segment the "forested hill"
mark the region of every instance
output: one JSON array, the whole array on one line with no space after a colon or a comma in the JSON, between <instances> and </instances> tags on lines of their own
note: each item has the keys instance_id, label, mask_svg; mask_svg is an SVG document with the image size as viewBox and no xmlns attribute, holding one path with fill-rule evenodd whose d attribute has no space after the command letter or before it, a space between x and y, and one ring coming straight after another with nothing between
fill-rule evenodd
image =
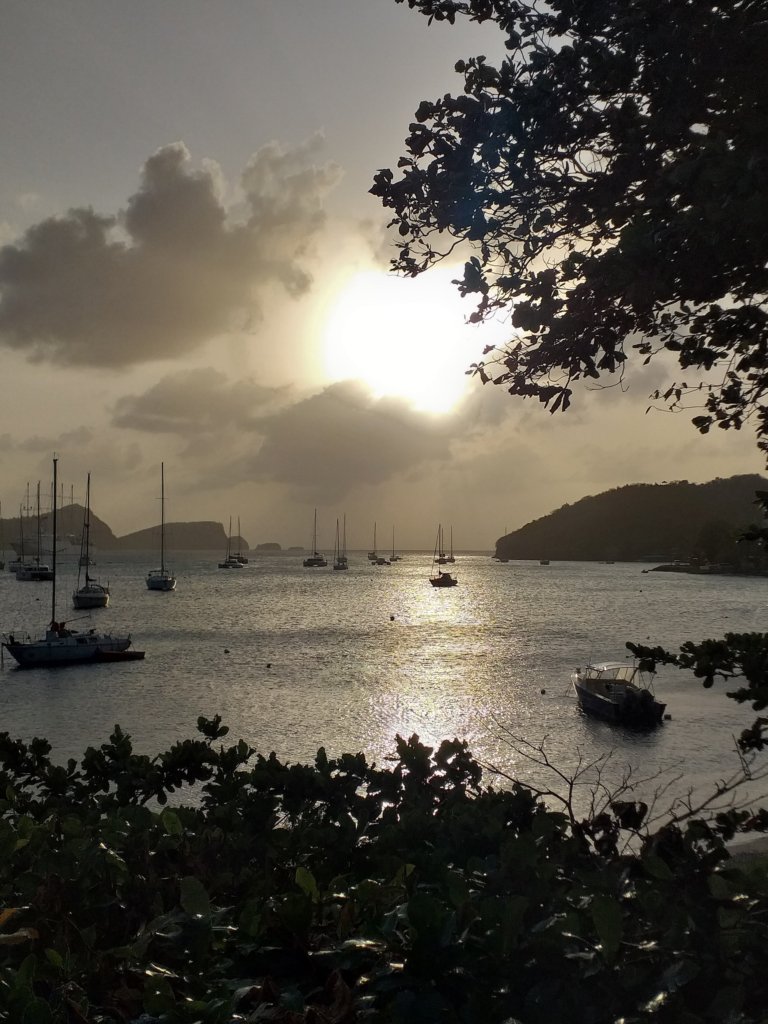
<instances>
[{"instance_id":1,"label":"forested hill","mask_svg":"<svg viewBox=\"0 0 768 1024\"><path fill-rule=\"evenodd\" d=\"M697 555L715 561L724 559L722 549L733 549L737 533L747 525L761 521L761 509L755 502L755 491L768 489L768 480L756 474L716 479L702 485L682 481L660 484L632 484L584 498L572 505L567 505L497 540L495 553L497 558L581 560L649 560L688 559Z\"/></svg>"}]
</instances>

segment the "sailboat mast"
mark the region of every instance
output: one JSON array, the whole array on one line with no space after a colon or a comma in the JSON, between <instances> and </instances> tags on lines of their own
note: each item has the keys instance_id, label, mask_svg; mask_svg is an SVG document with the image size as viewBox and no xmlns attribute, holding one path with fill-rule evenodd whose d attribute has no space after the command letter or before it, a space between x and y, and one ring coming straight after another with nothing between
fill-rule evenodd
<instances>
[{"instance_id":1,"label":"sailboat mast","mask_svg":"<svg viewBox=\"0 0 768 1024\"><path fill-rule=\"evenodd\" d=\"M57 558L57 545L56 541L57 527L57 503L56 499L57 483L57 467L58 459L54 453L53 462L53 498L52 521L52 558L51 562L52 578L51 596L52 600L51 617L51 622L56 622L56 580Z\"/></svg>"},{"instance_id":2,"label":"sailboat mast","mask_svg":"<svg viewBox=\"0 0 768 1024\"><path fill-rule=\"evenodd\" d=\"M80 563L85 559L85 569L86 583L89 579L88 570L90 563L90 471L87 475L86 498L84 528L84 542L81 546ZM81 565L78 568L78 585L79 583Z\"/></svg>"},{"instance_id":3,"label":"sailboat mast","mask_svg":"<svg viewBox=\"0 0 768 1024\"><path fill-rule=\"evenodd\" d=\"M161 461L161 546L161 572L165 572L164 557L164 463Z\"/></svg>"}]
</instances>

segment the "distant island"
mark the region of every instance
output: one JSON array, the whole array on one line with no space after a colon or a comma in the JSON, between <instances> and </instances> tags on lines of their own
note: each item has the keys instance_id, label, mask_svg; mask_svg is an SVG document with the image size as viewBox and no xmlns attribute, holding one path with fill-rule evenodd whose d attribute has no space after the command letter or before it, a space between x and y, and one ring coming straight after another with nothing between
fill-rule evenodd
<instances>
[{"instance_id":1,"label":"distant island","mask_svg":"<svg viewBox=\"0 0 768 1024\"><path fill-rule=\"evenodd\" d=\"M498 539L495 548L496 559L631 561L662 563L673 571L731 571L760 574L768 567L768 559L758 543L738 543L738 536L750 526L761 521L761 511L755 500L755 491L768 489L768 480L756 473L716 479L704 484L692 484L685 480L659 484L631 484L581 499L572 505L568 504Z\"/></svg>"},{"instance_id":2,"label":"distant island","mask_svg":"<svg viewBox=\"0 0 768 1024\"><path fill-rule=\"evenodd\" d=\"M223 553L227 546L227 534L222 524L214 521L196 521L192 522L170 522L165 524L165 543L169 550L219 550ZM90 529L91 541L97 551L129 551L158 549L160 542L160 524L119 537L116 536L110 527L91 510L90 519ZM57 537L70 549L79 546L82 529L84 510L82 506L72 503L57 510ZM37 533L37 516L29 516L20 523L19 517L1 519L0 524L5 545L16 550L22 531L27 545L33 543ZM250 549L244 537L235 536L230 540L234 550L246 552ZM40 530L43 535L50 534L50 515L40 515Z\"/></svg>"},{"instance_id":3,"label":"distant island","mask_svg":"<svg viewBox=\"0 0 768 1024\"><path fill-rule=\"evenodd\" d=\"M275 542L264 542L256 545L256 551L281 551L282 549L280 544Z\"/></svg>"}]
</instances>

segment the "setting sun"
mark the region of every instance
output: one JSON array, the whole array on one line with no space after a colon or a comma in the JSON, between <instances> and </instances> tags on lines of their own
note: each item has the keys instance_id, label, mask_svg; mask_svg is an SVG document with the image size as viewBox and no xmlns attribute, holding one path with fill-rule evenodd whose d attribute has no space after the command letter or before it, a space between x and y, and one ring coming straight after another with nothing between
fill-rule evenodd
<instances>
[{"instance_id":1,"label":"setting sun","mask_svg":"<svg viewBox=\"0 0 768 1024\"><path fill-rule=\"evenodd\" d=\"M451 280L460 275L459 267L434 269L417 279L399 278L381 271L362 272L349 279L332 308L324 331L325 371L332 380L359 379L368 385L376 397L392 396L404 399L418 410L435 413L446 413L457 405L471 383L465 372L471 363L480 357L484 341L480 341L479 328L465 323L472 304L461 298Z\"/></svg>"}]
</instances>

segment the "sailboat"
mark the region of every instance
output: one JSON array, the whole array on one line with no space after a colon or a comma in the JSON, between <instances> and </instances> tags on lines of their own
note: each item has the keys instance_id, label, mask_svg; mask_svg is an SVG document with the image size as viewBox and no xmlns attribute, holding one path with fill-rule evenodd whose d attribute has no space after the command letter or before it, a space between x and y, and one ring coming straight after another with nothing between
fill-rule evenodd
<instances>
[{"instance_id":1,"label":"sailboat","mask_svg":"<svg viewBox=\"0 0 768 1024\"><path fill-rule=\"evenodd\" d=\"M19 569L23 568L25 564L24 553L23 509L23 505L19 505L19 542L15 550L17 557L9 561L7 567L9 572L16 574Z\"/></svg>"},{"instance_id":2,"label":"sailboat","mask_svg":"<svg viewBox=\"0 0 768 1024\"><path fill-rule=\"evenodd\" d=\"M453 551L453 536L452 525L450 528L450 545L449 550L450 552L446 559L446 563L455 563L455 559Z\"/></svg>"},{"instance_id":3,"label":"sailboat","mask_svg":"<svg viewBox=\"0 0 768 1024\"><path fill-rule=\"evenodd\" d=\"M53 572L50 566L41 561L41 526L40 503L40 484L38 480L37 491L37 514L36 518L37 534L37 540L36 555L32 563L23 563L16 572L16 579L20 581L49 581L53 579Z\"/></svg>"},{"instance_id":4,"label":"sailboat","mask_svg":"<svg viewBox=\"0 0 768 1024\"><path fill-rule=\"evenodd\" d=\"M58 460L54 455L53 462L54 496L53 505L52 577L51 584L51 620L43 638L18 640L11 634L2 644L22 668L61 666L88 662L115 661L141 659L145 656L143 651L129 650L132 641L130 635L114 635L107 633L98 633L94 628L84 632L68 629L65 623L56 620L56 485Z\"/></svg>"},{"instance_id":5,"label":"sailboat","mask_svg":"<svg viewBox=\"0 0 768 1024\"><path fill-rule=\"evenodd\" d=\"M376 522L374 522L373 546L373 550L368 552L368 560L373 564L379 565L381 566L390 564L390 561L384 557L378 554L377 550L376 535Z\"/></svg>"},{"instance_id":6,"label":"sailboat","mask_svg":"<svg viewBox=\"0 0 768 1024\"><path fill-rule=\"evenodd\" d=\"M226 554L224 560L218 563L218 567L222 569L241 569L244 563L240 561L238 557L232 553L232 519L230 515L229 524L229 528L227 538L227 543Z\"/></svg>"},{"instance_id":7,"label":"sailboat","mask_svg":"<svg viewBox=\"0 0 768 1024\"><path fill-rule=\"evenodd\" d=\"M448 572L445 572L439 569L434 569L434 565L444 564L445 555L443 549L443 531L440 524L438 528L433 559L433 568L430 577L430 584L434 587L451 587L457 585L458 580Z\"/></svg>"},{"instance_id":8,"label":"sailboat","mask_svg":"<svg viewBox=\"0 0 768 1024\"><path fill-rule=\"evenodd\" d=\"M103 585L89 575L88 568L92 563L90 557L90 472L87 477L86 495L80 555L78 563L78 574L77 589L72 593L73 608L78 609L90 609L108 607L110 595L108 586ZM81 570L85 568L85 581L81 587Z\"/></svg>"},{"instance_id":9,"label":"sailboat","mask_svg":"<svg viewBox=\"0 0 768 1024\"><path fill-rule=\"evenodd\" d=\"M392 552L390 558L390 562L394 562L402 560L400 554L396 554L395 547L395 536L394 525L392 531Z\"/></svg>"},{"instance_id":10,"label":"sailboat","mask_svg":"<svg viewBox=\"0 0 768 1024\"><path fill-rule=\"evenodd\" d=\"M346 550L346 516L344 516L343 531L342 539L340 543L339 524L338 517L336 523L336 537L334 551L334 555L333 570L346 570L349 568Z\"/></svg>"},{"instance_id":11,"label":"sailboat","mask_svg":"<svg viewBox=\"0 0 768 1024\"><path fill-rule=\"evenodd\" d=\"M249 558L243 554L241 550L242 537L241 536L240 518L238 515L238 549L234 556L241 565L249 564Z\"/></svg>"},{"instance_id":12,"label":"sailboat","mask_svg":"<svg viewBox=\"0 0 768 1024\"><path fill-rule=\"evenodd\" d=\"M327 561L323 555L317 550L317 511L315 507L314 514L313 541L313 554L303 560L303 567L327 567Z\"/></svg>"},{"instance_id":13,"label":"sailboat","mask_svg":"<svg viewBox=\"0 0 768 1024\"><path fill-rule=\"evenodd\" d=\"M165 566L165 546L164 491L164 463L161 462L161 514L160 537L160 568L148 572L146 578L146 585L148 589L158 591L173 591L176 587L176 579Z\"/></svg>"},{"instance_id":14,"label":"sailboat","mask_svg":"<svg viewBox=\"0 0 768 1024\"><path fill-rule=\"evenodd\" d=\"M377 525L374 521L373 536L373 549L367 553L368 562L378 563L380 557L377 551Z\"/></svg>"}]
</instances>

